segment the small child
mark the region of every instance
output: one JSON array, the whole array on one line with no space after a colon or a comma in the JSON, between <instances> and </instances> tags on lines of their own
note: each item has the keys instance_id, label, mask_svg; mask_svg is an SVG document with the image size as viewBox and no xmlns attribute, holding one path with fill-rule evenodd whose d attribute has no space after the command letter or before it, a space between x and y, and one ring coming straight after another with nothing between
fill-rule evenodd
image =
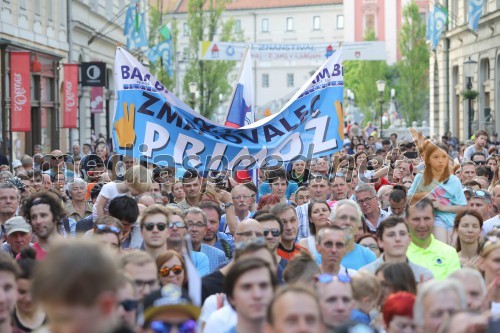
<instances>
[{"instance_id":1,"label":"small child","mask_svg":"<svg viewBox=\"0 0 500 333\"><path fill-rule=\"evenodd\" d=\"M99 218L108 215L108 211L111 200L117 197L126 195L133 196L137 196L150 190L152 179L151 172L144 167L139 165L137 165L128 169L125 173L123 182L116 182L116 181L108 183L103 186L93 207L93 217L94 223Z\"/></svg>"},{"instance_id":2,"label":"small child","mask_svg":"<svg viewBox=\"0 0 500 333\"><path fill-rule=\"evenodd\" d=\"M351 313L351 320L368 325L370 325L371 320L370 313L374 310L378 303L381 295L381 285L375 275L366 271L359 271L352 279L353 297L355 305Z\"/></svg>"}]
</instances>

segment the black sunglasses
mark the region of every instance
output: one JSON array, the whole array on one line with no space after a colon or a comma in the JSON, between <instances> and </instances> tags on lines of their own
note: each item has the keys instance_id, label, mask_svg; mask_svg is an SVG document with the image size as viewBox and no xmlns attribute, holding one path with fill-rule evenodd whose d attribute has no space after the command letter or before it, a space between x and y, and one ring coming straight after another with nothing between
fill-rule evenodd
<instances>
[{"instance_id":1,"label":"black sunglasses","mask_svg":"<svg viewBox=\"0 0 500 333\"><path fill-rule=\"evenodd\" d=\"M474 161L475 165L485 165L486 163L486 161Z\"/></svg>"},{"instance_id":2,"label":"black sunglasses","mask_svg":"<svg viewBox=\"0 0 500 333\"><path fill-rule=\"evenodd\" d=\"M123 307L126 312L128 312L132 311L136 309L138 304L138 301L134 300L124 300L119 303Z\"/></svg>"},{"instance_id":3,"label":"black sunglasses","mask_svg":"<svg viewBox=\"0 0 500 333\"><path fill-rule=\"evenodd\" d=\"M154 229L155 225L159 231L164 231L166 229L167 225L166 223L156 223L158 224L152 223L146 223L144 226L147 231L152 231Z\"/></svg>"},{"instance_id":4,"label":"black sunglasses","mask_svg":"<svg viewBox=\"0 0 500 333\"><path fill-rule=\"evenodd\" d=\"M263 229L263 233L266 238L269 234L270 232L273 237L277 237L280 236L281 233L279 229Z\"/></svg>"}]
</instances>

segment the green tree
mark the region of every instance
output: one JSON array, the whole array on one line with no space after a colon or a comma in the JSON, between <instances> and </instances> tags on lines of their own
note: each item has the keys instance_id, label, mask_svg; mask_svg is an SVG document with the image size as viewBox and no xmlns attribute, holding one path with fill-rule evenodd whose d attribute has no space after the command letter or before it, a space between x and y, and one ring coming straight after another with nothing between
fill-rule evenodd
<instances>
[{"instance_id":1,"label":"green tree","mask_svg":"<svg viewBox=\"0 0 500 333\"><path fill-rule=\"evenodd\" d=\"M398 101L400 102L402 114L407 123L410 124L414 121L420 121L427 110L428 100L429 51L425 42L426 27L420 16L419 8L413 1L403 8L402 17L403 22L399 37L399 48L402 58L397 64L399 76L397 82Z\"/></svg>"},{"instance_id":2,"label":"green tree","mask_svg":"<svg viewBox=\"0 0 500 333\"><path fill-rule=\"evenodd\" d=\"M171 35L173 48L171 65L174 65L176 56L178 29L176 20L167 21L166 15L163 15L158 7L151 6L149 10L149 45L152 46L157 44L165 39L160 33L159 31L164 25L169 24L171 28ZM173 90L176 84L175 75L169 76L166 67L166 65L160 57L155 63L150 62L149 65L150 72L169 90Z\"/></svg>"},{"instance_id":3,"label":"green tree","mask_svg":"<svg viewBox=\"0 0 500 333\"><path fill-rule=\"evenodd\" d=\"M190 34L190 57L183 85L184 92L189 96L189 83L193 82L197 83L199 95L196 101L196 106L203 117L210 118L216 109L221 103L219 96L220 94L225 95L229 94L232 90L227 78L229 74L236 64L236 61L204 61L198 60L199 46L199 41L212 41L217 34L219 36L218 40L223 41L233 41L241 39L241 35L237 35L234 31L235 23L232 18L223 21L221 17L226 5L232 0L212 0L207 2L206 0L188 0L188 13L187 22Z\"/></svg>"},{"instance_id":4,"label":"green tree","mask_svg":"<svg viewBox=\"0 0 500 333\"><path fill-rule=\"evenodd\" d=\"M385 91L387 95L391 85L391 73L385 61L360 61L354 60L352 61L344 61L343 65L344 69L344 78L345 88L349 88L354 92L356 105L361 109L365 116L365 123L369 121L379 120L380 114L379 95L376 84L377 80L386 80L386 87ZM375 41L376 38L374 30L368 30L364 37L364 41Z\"/></svg>"}]
</instances>

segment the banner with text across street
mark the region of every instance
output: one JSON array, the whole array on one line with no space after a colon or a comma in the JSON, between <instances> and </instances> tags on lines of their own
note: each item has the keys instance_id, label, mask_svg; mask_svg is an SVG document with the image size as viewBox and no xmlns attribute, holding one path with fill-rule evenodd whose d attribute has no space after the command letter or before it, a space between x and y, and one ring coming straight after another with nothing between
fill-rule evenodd
<instances>
[{"instance_id":1,"label":"banner with text across street","mask_svg":"<svg viewBox=\"0 0 500 333\"><path fill-rule=\"evenodd\" d=\"M247 48L250 46L251 50L251 55L254 60L265 61L323 60L329 58L332 54L334 49L339 49L340 43L315 43L293 44L251 44L239 42L226 42L202 41L200 45L199 59L212 61L225 60L229 60L240 61L243 57ZM385 42L373 41L368 41L364 42L354 42L342 44L343 54L343 60L386 60L387 56L385 46Z\"/></svg>"},{"instance_id":2,"label":"banner with text across street","mask_svg":"<svg viewBox=\"0 0 500 333\"><path fill-rule=\"evenodd\" d=\"M279 113L238 129L222 126L203 117L181 101L165 87L138 61L122 48L117 48L115 63L115 68L117 99L113 128L113 140L119 154L131 156L162 165L176 166L186 168L195 168L200 171L217 170L245 170L263 166L285 164L300 158L307 159L331 154L342 149L344 125L342 104L343 84L342 49L332 50L332 54L327 60Z\"/></svg>"}]
</instances>

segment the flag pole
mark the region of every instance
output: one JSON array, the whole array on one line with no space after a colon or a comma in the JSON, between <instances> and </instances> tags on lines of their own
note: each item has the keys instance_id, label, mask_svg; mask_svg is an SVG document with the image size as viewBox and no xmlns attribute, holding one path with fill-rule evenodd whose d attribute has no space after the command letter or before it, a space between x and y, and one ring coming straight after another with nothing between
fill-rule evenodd
<instances>
[{"instance_id":1,"label":"flag pole","mask_svg":"<svg viewBox=\"0 0 500 333\"><path fill-rule=\"evenodd\" d=\"M232 96L231 102L229 104L226 113L225 118L222 124L224 127L228 119L229 113L229 112L234 101L236 90L242 74L244 66L248 52L250 52L250 48L251 47L247 46L240 68L235 85L233 85ZM253 101L250 102L253 103ZM252 70L253 72L253 67Z\"/></svg>"}]
</instances>

